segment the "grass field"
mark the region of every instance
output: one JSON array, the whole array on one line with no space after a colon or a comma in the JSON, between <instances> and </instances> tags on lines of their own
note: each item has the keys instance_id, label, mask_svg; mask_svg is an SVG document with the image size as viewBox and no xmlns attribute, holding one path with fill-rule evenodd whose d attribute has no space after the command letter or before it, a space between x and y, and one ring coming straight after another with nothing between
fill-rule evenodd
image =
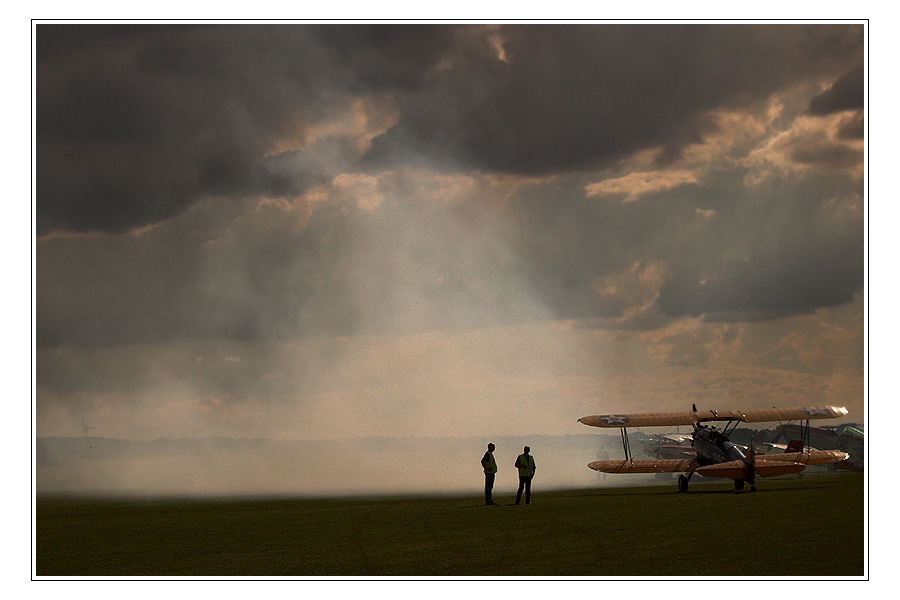
<instances>
[{"instance_id":1,"label":"grass field","mask_svg":"<svg viewBox=\"0 0 900 600\"><path fill-rule=\"evenodd\" d=\"M500 506L485 507L480 496L346 499L97 499L38 497L36 504L36 576L519 576L822 576L855 577L864 575L864 479L861 473L837 473L762 480L756 493L734 492L730 481L692 485L689 494L678 494L674 485L642 488L611 488L542 492L537 481L532 505L513 506L513 495L495 494Z\"/></svg>"}]
</instances>

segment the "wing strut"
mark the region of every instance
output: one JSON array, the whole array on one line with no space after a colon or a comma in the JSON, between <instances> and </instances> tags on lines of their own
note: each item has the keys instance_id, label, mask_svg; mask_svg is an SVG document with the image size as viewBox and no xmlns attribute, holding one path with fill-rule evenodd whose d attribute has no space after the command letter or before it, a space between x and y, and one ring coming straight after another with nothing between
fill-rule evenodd
<instances>
[{"instance_id":1,"label":"wing strut","mask_svg":"<svg viewBox=\"0 0 900 600\"><path fill-rule=\"evenodd\" d=\"M811 453L810 428L809 419L806 418L805 425L801 423L801 454L803 451L803 447L805 446L807 454Z\"/></svg>"},{"instance_id":2,"label":"wing strut","mask_svg":"<svg viewBox=\"0 0 900 600\"><path fill-rule=\"evenodd\" d=\"M722 433L726 438L730 438L731 434L735 431L737 427L740 423L740 421L728 421L724 427ZM729 426L731 428L729 431Z\"/></svg>"},{"instance_id":3,"label":"wing strut","mask_svg":"<svg viewBox=\"0 0 900 600\"><path fill-rule=\"evenodd\" d=\"M623 442L623 446L625 454L625 459L631 462L633 461L630 450L630 445L629 440L627 434L627 427L621 427L620 430Z\"/></svg>"}]
</instances>

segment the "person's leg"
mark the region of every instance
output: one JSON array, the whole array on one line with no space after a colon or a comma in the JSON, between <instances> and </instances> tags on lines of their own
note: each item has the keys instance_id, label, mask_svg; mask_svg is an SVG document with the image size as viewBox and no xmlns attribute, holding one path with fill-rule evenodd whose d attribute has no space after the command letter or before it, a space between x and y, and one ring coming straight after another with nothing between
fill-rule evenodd
<instances>
[{"instance_id":1,"label":"person's leg","mask_svg":"<svg viewBox=\"0 0 900 600\"><path fill-rule=\"evenodd\" d=\"M491 473L485 475L485 502L487 506L493 504L492 495L492 490L495 478L495 474Z\"/></svg>"},{"instance_id":2,"label":"person's leg","mask_svg":"<svg viewBox=\"0 0 900 600\"><path fill-rule=\"evenodd\" d=\"M516 504L520 504L521 498L523 491L526 479L527 478L524 478L520 477L518 489L516 499Z\"/></svg>"},{"instance_id":3,"label":"person's leg","mask_svg":"<svg viewBox=\"0 0 900 600\"><path fill-rule=\"evenodd\" d=\"M525 494L526 504L530 504L531 492L531 478L527 478L525 481Z\"/></svg>"}]
</instances>

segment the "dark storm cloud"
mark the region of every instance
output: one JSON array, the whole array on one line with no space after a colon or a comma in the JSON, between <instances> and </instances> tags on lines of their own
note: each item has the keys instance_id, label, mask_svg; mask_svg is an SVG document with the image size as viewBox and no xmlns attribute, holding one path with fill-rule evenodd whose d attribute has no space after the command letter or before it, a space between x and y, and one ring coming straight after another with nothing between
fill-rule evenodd
<instances>
[{"instance_id":1,"label":"dark storm cloud","mask_svg":"<svg viewBox=\"0 0 900 600\"><path fill-rule=\"evenodd\" d=\"M422 160L435 171L464 166L521 173L564 171L623 159L638 148L659 148L657 168L683 160L685 145L714 130L708 113L719 108L756 107L777 91L837 78L862 59L860 26L550 26L470 27L40 26L38 30L38 229L118 232L180 216L142 233L49 238L38 243L37 340L42 346L119 344L194 339L264 340L304 335L461 328L546 317L536 306L564 319L617 319L646 299L647 289L621 289L614 279L637 265L662 264L668 269L655 313L642 312L628 326L650 328L682 315L738 313L773 316L847 302L861 285L862 224L856 216L837 224L815 214L823 199L853 197L862 187L842 176L792 182L794 189L761 188L748 193L742 170L642 196L638 202L586 196L584 188L602 174L570 173L506 196L502 219L489 214L496 197L486 187L456 205L439 205L414 182L379 180L380 206L362 209L358 191L335 192L334 177L359 171L358 140L338 134L315 137L299 150L266 156L274 141L305 126L347 116L355 96L388 93L399 111L399 123L376 140L367 164ZM825 170L857 165L862 156L824 137L799 137L787 154L795 162ZM330 190L330 198L306 212L259 202L258 195L290 198L318 184ZM853 136L861 127L847 115L839 134ZM698 209L716 215L708 223L698 217Z\"/></svg>"},{"instance_id":2,"label":"dark storm cloud","mask_svg":"<svg viewBox=\"0 0 900 600\"><path fill-rule=\"evenodd\" d=\"M666 147L666 157L677 156L682 146L695 142L714 128L708 114L715 109L753 106L784 86L821 77L833 77L862 61L861 26L585 26L511 26L500 28L495 37L502 42L503 55L483 37L472 41L442 70L438 70L415 95L400 95L400 124L376 140L371 158L385 160L410 153L458 161L475 168L516 173L538 173L594 167L625 157L640 148Z\"/></svg>"},{"instance_id":3,"label":"dark storm cloud","mask_svg":"<svg viewBox=\"0 0 900 600\"><path fill-rule=\"evenodd\" d=\"M743 170L702 182L644 196L633 203L585 196L583 179L563 180L516 195L504 208L515 220L499 219L476 200L448 206L426 199L418 182L381 181L382 202L371 212L358 206L359 190L335 191L304 220L288 205L267 202L244 214L236 206L228 218L213 201L173 222L136 235L49 238L38 243L37 339L40 346L88 345L95 346L186 340L287 340L297 336L456 330L541 319L620 319L630 308L653 301L657 286L635 288L637 273L648 265L662 265L656 308L609 326L643 329L660 327L673 318L706 314L708 319L766 319L849 302L862 287L863 268L862 214L843 214L826 200L850 198L859 185L848 178L795 178L742 190ZM212 212L221 219L222 229L208 229ZM698 217L698 207L715 215L709 219Z\"/></svg>"},{"instance_id":4,"label":"dark storm cloud","mask_svg":"<svg viewBox=\"0 0 900 600\"><path fill-rule=\"evenodd\" d=\"M453 33L450 27L216 26L37 25L37 210L39 234L57 230L90 231L122 231L179 214L185 207L204 195L295 194L320 181L323 173L295 172L287 176L265 157L274 139L339 112L354 95L382 89L414 87Z\"/></svg>"},{"instance_id":5,"label":"dark storm cloud","mask_svg":"<svg viewBox=\"0 0 900 600\"><path fill-rule=\"evenodd\" d=\"M651 202L641 203L602 202L585 196L583 185L572 182L567 184L535 189L513 200L513 208L521 219L518 250L521 255L533 289L559 318L620 317L629 301L624 297L598 295L592 284L599 278L625 269L633 262L646 259L648 250L677 210L661 211ZM694 208L684 210L692 214Z\"/></svg>"},{"instance_id":6,"label":"dark storm cloud","mask_svg":"<svg viewBox=\"0 0 900 600\"><path fill-rule=\"evenodd\" d=\"M859 110L863 108L865 96L865 82L863 65L859 65L840 77L831 87L819 95L811 99L808 110L810 114L820 116L847 110Z\"/></svg>"},{"instance_id":7,"label":"dark storm cloud","mask_svg":"<svg viewBox=\"0 0 900 600\"><path fill-rule=\"evenodd\" d=\"M863 158L857 150L843 145L832 143L823 139L817 140L806 140L807 143L797 143L792 149L788 155L793 162L800 164L824 166L831 168L851 167L860 164Z\"/></svg>"},{"instance_id":8,"label":"dark storm cloud","mask_svg":"<svg viewBox=\"0 0 900 600\"><path fill-rule=\"evenodd\" d=\"M511 206L519 216L518 250L533 289L557 317L569 319L617 319L649 298L636 296L637 272L652 263L663 266L655 311L645 311L624 323L619 321L604 326L653 329L676 317L707 315L708 320L769 319L847 303L863 288L864 228L862 213L833 206L834 199L850 203L861 190L859 181L848 175L790 176L748 188L744 183L747 171L739 169L708 175L699 183L643 195L638 201L626 202L611 198L585 197L583 187L573 183L537 189L514 200ZM619 287L617 277L631 271L630 286Z\"/></svg>"},{"instance_id":9,"label":"dark storm cloud","mask_svg":"<svg viewBox=\"0 0 900 600\"><path fill-rule=\"evenodd\" d=\"M622 157L639 148L665 146L670 158L712 126L705 115L715 108L752 104L796 79L835 76L861 60L861 26L506 26L501 28L438 26L167 26L37 25L37 211L39 235L55 230L122 231L179 214L189 204L206 195L296 194L336 173L310 170L287 173L265 156L276 139L341 113L355 96L391 93L400 112L400 123L376 141L368 163L431 159L483 169L522 173L581 168ZM359 158L348 149L344 163Z\"/></svg>"},{"instance_id":10,"label":"dark storm cloud","mask_svg":"<svg viewBox=\"0 0 900 600\"><path fill-rule=\"evenodd\" d=\"M803 252L797 255L763 256L741 261L728 261L718 266L721 272L712 278L700 280L697 273L677 272L660 291L659 304L662 312L671 316L694 316L707 315L708 320L749 321L810 312L817 308L835 306L849 302L862 287L862 251L848 254L828 246L820 253Z\"/></svg>"},{"instance_id":11,"label":"dark storm cloud","mask_svg":"<svg viewBox=\"0 0 900 600\"><path fill-rule=\"evenodd\" d=\"M725 198L716 198L716 187L710 186L704 193L705 201L717 210L715 226L697 230L691 235L670 238L662 244L670 250L670 273L660 290L657 305L662 313L673 317L706 315L708 320L757 320L811 312L818 308L835 306L849 302L862 290L864 279L864 225L861 211L835 209L830 198L852 199L859 183L846 178L831 178L827 182L815 177L807 179L792 179L761 185L758 189L745 191L745 202L734 203ZM726 187L718 190L733 194L734 188Z\"/></svg>"},{"instance_id":12,"label":"dark storm cloud","mask_svg":"<svg viewBox=\"0 0 900 600\"><path fill-rule=\"evenodd\" d=\"M99 236L50 238L38 242L36 280L36 340L39 345L89 344L112 345L137 341L156 343L188 335L199 336L194 312L200 305L200 263L196 248L206 241L208 234L180 228L174 231L151 231L141 236Z\"/></svg>"},{"instance_id":13,"label":"dark storm cloud","mask_svg":"<svg viewBox=\"0 0 900 600\"><path fill-rule=\"evenodd\" d=\"M856 139L860 140L864 139L865 133L865 125L864 114L861 110L842 119L840 124L838 133L840 138L848 140Z\"/></svg>"}]
</instances>

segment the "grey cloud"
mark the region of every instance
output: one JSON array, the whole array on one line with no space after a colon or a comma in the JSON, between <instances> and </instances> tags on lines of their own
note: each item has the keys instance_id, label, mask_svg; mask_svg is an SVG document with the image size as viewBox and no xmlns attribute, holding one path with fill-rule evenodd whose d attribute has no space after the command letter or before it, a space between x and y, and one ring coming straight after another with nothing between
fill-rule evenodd
<instances>
[{"instance_id":1,"label":"grey cloud","mask_svg":"<svg viewBox=\"0 0 900 600\"><path fill-rule=\"evenodd\" d=\"M830 206L828 199L838 197L847 202L857 191L858 182L845 181L842 187L834 177L827 184L816 178L764 186L747 195L745 203L719 204L716 229L701 232L673 253L672 272L660 291L657 303L661 312L672 317L706 315L708 320L757 320L810 312L821 307L835 306L851 301L862 289L864 281L864 228L861 212L849 215Z\"/></svg>"},{"instance_id":2,"label":"grey cloud","mask_svg":"<svg viewBox=\"0 0 900 600\"><path fill-rule=\"evenodd\" d=\"M206 210L195 209L180 218L139 234L51 237L38 242L38 344L42 346L83 345L94 346L186 340L282 340L318 334L336 335L469 328L500 322L510 323L537 318L540 307L510 250L512 231L478 204L445 205L417 197L416 186L400 181L383 185L384 200L370 212L359 205L356 191L336 192L304 218L304 209L277 203L259 205L252 210L235 206L233 216L214 228L208 224L218 212L212 202Z\"/></svg>"},{"instance_id":3,"label":"grey cloud","mask_svg":"<svg viewBox=\"0 0 900 600\"><path fill-rule=\"evenodd\" d=\"M383 179L376 191L384 197L371 212L358 206L358 190L335 192L304 219L298 207L264 204L250 211L238 204L229 219L220 214L218 202L140 235L51 238L38 242L37 339L40 346L75 344L102 346L172 340L288 340L297 336L459 329L550 318L595 320L601 328L653 329L678 316L706 314L709 320L766 319L848 302L862 287L863 228L860 216L833 214L823 199L851 197L859 182L817 177L744 189L740 170L693 185L648 195L634 202L585 197L583 178L560 179L513 196L498 214L479 187L458 204L442 204L423 197L419 182ZM653 288L635 287L635 265L659 264L668 272L655 307L623 319L626 312L653 299ZM708 223L697 215L698 206L716 214ZM605 289L604 281L625 282Z\"/></svg>"},{"instance_id":4,"label":"grey cloud","mask_svg":"<svg viewBox=\"0 0 900 600\"><path fill-rule=\"evenodd\" d=\"M59 230L119 232L180 214L188 205L209 194L298 194L313 184L300 171L287 176L264 157L274 139L339 113L355 95L396 86L413 87L452 34L452 27L380 27L45 25L37 26L37 144L38 234Z\"/></svg>"},{"instance_id":5,"label":"grey cloud","mask_svg":"<svg viewBox=\"0 0 900 600\"><path fill-rule=\"evenodd\" d=\"M790 159L796 163L829 168L842 168L860 165L863 161L863 157L858 150L823 139L805 139L796 143L789 153Z\"/></svg>"},{"instance_id":6,"label":"grey cloud","mask_svg":"<svg viewBox=\"0 0 900 600\"><path fill-rule=\"evenodd\" d=\"M862 286L862 252L850 257L836 256L834 252L813 256L782 256L774 260L768 257L746 261L730 261L721 265L722 276L703 281L697 273L677 273L660 291L659 305L664 313L674 316L699 316L705 314L711 320L757 320L810 312L817 308L838 305L851 301Z\"/></svg>"},{"instance_id":7,"label":"grey cloud","mask_svg":"<svg viewBox=\"0 0 900 600\"><path fill-rule=\"evenodd\" d=\"M809 114L820 116L848 110L860 110L864 108L865 90L865 75L863 66L861 64L839 77L831 87L817 96L811 99L808 109Z\"/></svg>"},{"instance_id":8,"label":"grey cloud","mask_svg":"<svg viewBox=\"0 0 900 600\"><path fill-rule=\"evenodd\" d=\"M861 195L860 182L849 176L791 177L746 188L744 170L738 169L709 175L697 184L649 194L627 204L612 198L585 197L579 178L534 190L515 199L510 207L518 216L517 250L530 284L548 308L559 318L593 320L597 327L623 329L654 329L677 317L706 315L709 320L769 319L849 302L863 287L864 226L861 212L845 212L841 205ZM635 265L656 264L666 271L655 307L632 312L648 299L646 295L634 296L634 287L604 291L606 279L636 282ZM715 215L708 220L698 217L698 207Z\"/></svg>"},{"instance_id":9,"label":"grey cloud","mask_svg":"<svg viewBox=\"0 0 900 600\"><path fill-rule=\"evenodd\" d=\"M713 109L747 107L762 102L785 85L826 76L861 58L860 27L752 26L507 26L498 31L506 57L501 60L496 49L481 39L467 47L468 53L457 53L451 66L427 80L427 87L399 97L400 124L375 141L370 160L393 160L411 153L450 160L479 169L517 173L542 173L607 165L641 148L666 147L666 157L676 157L684 145L695 142L714 127L708 116Z\"/></svg>"},{"instance_id":10,"label":"grey cloud","mask_svg":"<svg viewBox=\"0 0 900 600\"><path fill-rule=\"evenodd\" d=\"M864 113L861 110L841 120L838 133L840 139L846 139L850 140L857 139L861 140L864 139L865 131Z\"/></svg>"},{"instance_id":11,"label":"grey cloud","mask_svg":"<svg viewBox=\"0 0 900 600\"><path fill-rule=\"evenodd\" d=\"M608 202L586 197L581 178L573 178L568 181L532 190L515 199L512 205L520 220L517 247L532 287L559 318L619 318L627 305L627 299L614 296L601 297L591 286L599 277L625 270L632 262L644 259L658 231L663 230L671 215L656 209L652 202L634 203Z\"/></svg>"},{"instance_id":12,"label":"grey cloud","mask_svg":"<svg viewBox=\"0 0 900 600\"><path fill-rule=\"evenodd\" d=\"M206 234L173 235L176 241L155 231L142 236L43 239L37 246L36 338L39 345L80 344L117 344L135 341L158 342L177 336L197 334L190 316L197 304L196 287L199 267L197 253L186 250L203 242Z\"/></svg>"},{"instance_id":13,"label":"grey cloud","mask_svg":"<svg viewBox=\"0 0 900 600\"><path fill-rule=\"evenodd\" d=\"M366 164L388 166L400 161L438 159L443 166L526 173L576 169L614 161L639 148L665 146L669 159L711 127L707 112L723 106L749 106L795 80L828 76L861 59L861 26L507 26L317 25L157 26L40 24L37 28L37 226L39 235L55 230L120 232L177 215L207 195L299 194L318 182L310 171L286 172L264 156L276 138L342 113L356 96L380 93L392 94L401 115L399 124L376 140ZM493 38L502 41L507 63L500 60ZM358 159L352 151L339 158L345 165Z\"/></svg>"},{"instance_id":14,"label":"grey cloud","mask_svg":"<svg viewBox=\"0 0 900 600\"><path fill-rule=\"evenodd\" d=\"M378 186L384 201L371 212L361 209L352 190L305 211L251 210L241 195L293 196L353 170L360 153L353 139L327 135L296 151L265 157L263 149L293 119L325 119L341 112L352 95L390 89L400 112L400 123L377 143L369 160L384 158L388 146L425 149L417 159L438 170L467 164L499 170L546 171L617 159L642 146L663 147L660 162L678 161L682 145L702 132L707 110L751 104L792 81L842 72L860 56L859 27L617 27L391 28L319 27L38 27L38 231L57 229L120 231L169 218L144 233L43 239L37 248L37 341L43 346L120 344L193 339L282 340L293 336L469 327L547 317L605 320L624 328L652 328L680 315L777 315L845 302L861 287L862 223L817 221L813 209L822 199L860 194L859 183L832 176L748 192L738 170L629 202L584 196L595 175L565 174L500 200L485 187L453 206L422 197L420 183L386 176ZM656 308L620 321L638 302L631 292L597 292L596 283L653 260L672 269ZM822 144L794 149L793 159L822 167L846 166L860 160L859 154ZM507 63L500 60L488 36L500 35ZM697 208L716 212L714 223L700 224Z\"/></svg>"}]
</instances>

